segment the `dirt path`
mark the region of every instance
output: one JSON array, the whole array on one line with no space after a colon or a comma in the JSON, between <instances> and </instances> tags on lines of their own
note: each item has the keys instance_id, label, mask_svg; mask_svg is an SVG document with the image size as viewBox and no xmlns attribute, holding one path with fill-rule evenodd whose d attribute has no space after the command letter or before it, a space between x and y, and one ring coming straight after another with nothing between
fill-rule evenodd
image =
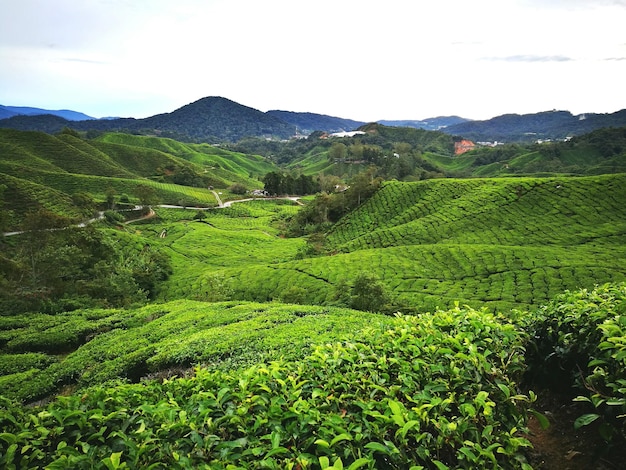
<instances>
[{"instance_id":1,"label":"dirt path","mask_svg":"<svg viewBox=\"0 0 626 470\"><path fill-rule=\"evenodd\" d=\"M615 470L623 468L626 457L626 448L619 446L608 447L600 436L597 426L588 426L575 430L574 425L575 419L586 411L579 403L573 402L570 397L565 397L549 392L542 392L536 408L546 415L550 422L550 426L543 430L535 418L530 419L528 425L530 433L529 440L534 447L530 452L531 464L534 469L541 470Z\"/></svg>"},{"instance_id":2,"label":"dirt path","mask_svg":"<svg viewBox=\"0 0 626 470\"><path fill-rule=\"evenodd\" d=\"M149 212L145 215L135 219L131 219L124 222L125 225L130 224L135 222L152 218L156 216L156 212L150 207Z\"/></svg>"},{"instance_id":3,"label":"dirt path","mask_svg":"<svg viewBox=\"0 0 626 470\"><path fill-rule=\"evenodd\" d=\"M212 190L211 191L215 198L218 204L218 207L224 207L223 203L219 195L216 191Z\"/></svg>"},{"instance_id":4,"label":"dirt path","mask_svg":"<svg viewBox=\"0 0 626 470\"><path fill-rule=\"evenodd\" d=\"M224 203L216 192L212 191L218 203L217 208L224 208L229 207L233 204L236 203L260 200L291 200L301 205L303 204L299 201L300 197L277 197L255 198L250 198L228 201ZM193 207L174 205L155 205L154 207L191 210L208 210L215 209L215 207ZM99 211L97 216L72 226L81 228L101 220L104 218L104 211ZM137 221L151 218L157 215L156 214L151 206L150 211L147 215L134 219L129 220L123 223L125 224L129 224ZM11 232L5 232L0 235L7 237L25 233L25 231L13 231ZM144 206L135 206L134 208L121 210L119 212L129 211L142 209ZM50 231L62 230L67 227L62 228L58 228L44 229Z\"/></svg>"}]
</instances>

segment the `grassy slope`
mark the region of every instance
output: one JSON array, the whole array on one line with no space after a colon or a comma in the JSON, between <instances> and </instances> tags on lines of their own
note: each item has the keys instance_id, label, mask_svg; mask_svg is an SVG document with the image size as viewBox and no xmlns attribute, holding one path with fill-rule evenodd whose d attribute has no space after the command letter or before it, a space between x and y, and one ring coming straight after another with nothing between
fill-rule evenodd
<instances>
[{"instance_id":1,"label":"grassy slope","mask_svg":"<svg viewBox=\"0 0 626 470\"><path fill-rule=\"evenodd\" d=\"M280 237L277 228L271 225L273 220L278 220L294 213L297 209L297 205L262 201L236 204L229 208L205 212L206 219L201 222L188 220L195 215L189 211L159 209L158 212L162 219L161 223L136 226L151 243L160 243L171 256L174 271L161 298L169 299L182 297L203 299L207 297L207 277L222 276L221 270L236 268L253 272L265 265L292 259L304 244L303 239L285 239ZM167 234L166 238L157 238L164 230Z\"/></svg>"},{"instance_id":2,"label":"grassy slope","mask_svg":"<svg viewBox=\"0 0 626 470\"><path fill-rule=\"evenodd\" d=\"M609 157L603 155L597 146L586 143L572 145L560 144L554 147L555 155L550 155L551 146L543 147L547 155L542 154L541 150L525 150L510 158L504 158L492 163L475 166L476 152L471 152L455 157L430 154L425 154L424 158L435 165L447 171L474 177L493 177L523 175L535 175L539 172L548 174L589 175L596 175L626 172L626 153L617 154ZM497 151L497 147L491 151Z\"/></svg>"},{"instance_id":3,"label":"grassy slope","mask_svg":"<svg viewBox=\"0 0 626 470\"><path fill-rule=\"evenodd\" d=\"M111 133L98 138L98 142L127 145L136 148L141 148L155 150L172 155L201 166L205 169L219 173L219 169L223 172L232 173L231 178L235 175L240 178L247 179L251 177L261 177L276 168L261 156L247 155L229 151L205 144L186 144L171 139L130 135L129 134Z\"/></svg>"},{"instance_id":4,"label":"grassy slope","mask_svg":"<svg viewBox=\"0 0 626 470\"><path fill-rule=\"evenodd\" d=\"M114 189L118 196L125 195L135 200L134 194L138 185L153 186L160 203L203 206L216 204L215 198L208 190L158 182L150 179L158 177L159 168L176 167L188 167L198 173L209 177L215 188L226 188L234 183L240 183L249 188L257 188L263 186L258 177L275 168L261 157L230 152L206 145L184 144L168 139L143 137L121 134L106 134L95 140L84 140L69 134L50 135L37 132L28 132L0 129L0 174L4 180L10 181L9 188L4 195L4 210L12 211L9 229L18 229L22 215L26 209L41 205L60 214L76 216L80 212L72 205L70 196L78 192L89 192L95 200L106 200L107 189Z\"/></svg>"},{"instance_id":5,"label":"grassy slope","mask_svg":"<svg viewBox=\"0 0 626 470\"><path fill-rule=\"evenodd\" d=\"M417 183L387 183L380 192L349 217L337 224L329 237L335 247L343 251L390 246L442 243L447 244L471 243L502 245L552 245L569 246L589 243L618 245L626 240L626 209L622 203L626 198L626 175L609 175L595 177L569 178L474 179L470 180L434 180Z\"/></svg>"},{"instance_id":6,"label":"grassy slope","mask_svg":"<svg viewBox=\"0 0 626 470\"><path fill-rule=\"evenodd\" d=\"M277 299L292 286L304 288L308 303L331 303L336 286L352 279L361 271L369 271L378 275L395 296L414 309L423 310L451 306L455 300L475 306L485 304L497 310L541 304L561 291L626 279L626 210L621 202L626 199L625 175L595 177L458 180L433 180L415 183L387 183L377 195L337 225L328 237L337 252L334 256L295 260L303 240L281 240L270 229L252 225L246 234L241 231L242 224L257 224L264 219L243 213L212 212L206 224L170 225L171 237L162 241L171 249L178 266L166 294L168 299L181 296L203 298L218 279L229 286L235 298L260 301ZM154 227L155 232L166 226Z\"/></svg>"},{"instance_id":7,"label":"grassy slope","mask_svg":"<svg viewBox=\"0 0 626 470\"><path fill-rule=\"evenodd\" d=\"M377 324L392 324L395 320L390 317L336 308L236 302L213 303L181 300L129 310L87 310L55 315L32 314L0 318L0 365L3 369L0 384L4 395L23 400L32 400L57 391L60 386L83 387L119 378L138 379L151 373L170 368L185 368L198 363L226 368L282 357L301 357L312 342L319 343L357 335L365 328Z\"/></svg>"}]
</instances>

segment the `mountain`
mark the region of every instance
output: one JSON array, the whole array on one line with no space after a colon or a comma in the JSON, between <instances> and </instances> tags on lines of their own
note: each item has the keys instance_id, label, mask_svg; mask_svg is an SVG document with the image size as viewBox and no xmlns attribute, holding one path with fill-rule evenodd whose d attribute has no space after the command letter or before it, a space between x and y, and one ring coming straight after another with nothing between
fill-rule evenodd
<instances>
[{"instance_id":1,"label":"mountain","mask_svg":"<svg viewBox=\"0 0 626 470\"><path fill-rule=\"evenodd\" d=\"M233 142L247 136L256 136L288 138L295 134L295 127L275 117L249 107L237 103L222 97L206 97L187 105L172 112L138 120L136 127L170 132L186 136L194 140L225 140Z\"/></svg>"},{"instance_id":2,"label":"mountain","mask_svg":"<svg viewBox=\"0 0 626 470\"><path fill-rule=\"evenodd\" d=\"M155 134L165 137L171 137L186 141L209 142L227 141L234 142L248 136L269 137L285 139L295 135L295 127L273 116L221 97L206 97L182 107L170 113L165 113L142 119L127 118L100 120L70 121L57 116L45 115L35 116L17 115L0 121L0 127L22 130L36 130L52 133L60 132L65 126L81 131L95 130L100 131L121 131L145 134Z\"/></svg>"},{"instance_id":3,"label":"mountain","mask_svg":"<svg viewBox=\"0 0 626 470\"><path fill-rule=\"evenodd\" d=\"M270 110L265 114L269 114L297 127L298 131L303 134L309 134L314 131L323 131L332 133L355 130L368 123L365 122L319 114L304 112L296 112L276 110ZM469 120L458 116L442 116L421 120L383 120L375 121L379 124L391 127L408 127L427 130L440 130L446 127L470 121Z\"/></svg>"},{"instance_id":4,"label":"mountain","mask_svg":"<svg viewBox=\"0 0 626 470\"><path fill-rule=\"evenodd\" d=\"M94 118L83 113L70 110L52 110L30 107L26 107L6 106L0 105L0 118L2 119L11 117L17 115L25 115L29 116L40 115L52 115L61 117L69 121L74 121L93 120Z\"/></svg>"},{"instance_id":5,"label":"mountain","mask_svg":"<svg viewBox=\"0 0 626 470\"><path fill-rule=\"evenodd\" d=\"M306 112L296 112L276 110L269 110L266 114L270 115L296 127L299 133L305 134L309 134L315 131L335 132L352 131L367 123L358 121L325 115Z\"/></svg>"},{"instance_id":6,"label":"mountain","mask_svg":"<svg viewBox=\"0 0 626 470\"><path fill-rule=\"evenodd\" d=\"M272 110L265 113L222 97L205 97L171 112L140 119L127 118L85 119L86 115L72 111L48 111L35 108L0 106L0 128L10 128L22 130L37 130L55 134L67 126L80 131L116 131L168 137L183 141L216 143L221 142L236 142L246 137L261 137L287 140L298 132L306 135L314 131L337 132L356 129L365 123L354 120L313 113ZM421 120L380 120L379 124L395 127L406 127L427 130L439 130L451 135L463 137L474 141L533 142L540 140L557 140L590 132L600 128L626 126L626 109L610 114L595 114L591 113L575 115L568 111L549 111L532 114L507 114L481 121L473 121L457 116L442 116ZM38 114L42 110L49 114Z\"/></svg>"},{"instance_id":7,"label":"mountain","mask_svg":"<svg viewBox=\"0 0 626 470\"><path fill-rule=\"evenodd\" d=\"M441 116L439 117L429 118L425 120L382 120L376 121L380 124L396 127L409 127L428 130L440 130L447 127L466 122L471 120L456 116Z\"/></svg>"},{"instance_id":8,"label":"mountain","mask_svg":"<svg viewBox=\"0 0 626 470\"><path fill-rule=\"evenodd\" d=\"M522 115L516 114L507 114L482 121L470 121L452 125L441 130L445 132L478 141L529 142L540 140L556 140L586 133L603 127L619 127L626 126L626 109L610 114L593 114L593 113L574 115L570 112L553 110L539 113Z\"/></svg>"}]
</instances>

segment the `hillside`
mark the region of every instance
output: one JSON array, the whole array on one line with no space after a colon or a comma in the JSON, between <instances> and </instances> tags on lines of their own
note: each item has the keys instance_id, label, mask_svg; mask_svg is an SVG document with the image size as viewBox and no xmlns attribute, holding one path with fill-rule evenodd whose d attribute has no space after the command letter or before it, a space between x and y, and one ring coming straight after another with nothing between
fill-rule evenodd
<instances>
[{"instance_id":1,"label":"hillside","mask_svg":"<svg viewBox=\"0 0 626 470\"><path fill-rule=\"evenodd\" d=\"M348 203L362 180L374 180L374 170L353 180L348 191L301 200L253 200L213 210L153 207L157 215L128 225L120 213L84 229L33 232L0 238L0 300L5 307L0 318L0 465L21 467L172 468L400 468L487 468L525 470L546 465L538 437L548 418L535 410L547 410L554 426L596 424L612 436L619 452L626 408L623 386L623 313L626 294L626 238L626 174L470 179L443 178L411 182L389 181L332 226L327 211ZM161 137L108 133L89 139L69 130L57 135L3 129L0 133L1 223L7 213L16 227L27 209L42 208L65 217L64 224L81 218L85 192L100 203L141 200L149 186L158 202L210 207L217 203L206 186L211 180L227 200L232 181L261 187L258 177L275 166L265 158L203 144L189 144ZM484 154L451 158L454 139L446 133L369 124L358 139L343 140L346 168L359 169L358 157L400 162L455 161L459 168L484 158L485 167L505 164ZM622 145L609 130L573 140L564 163L586 165L588 161L618 163ZM578 468L594 468L595 443L603 441L593 425L575 435ZM305 211L315 212L324 230L301 229L312 236L286 238L290 222ZM320 139L302 144L311 169L319 152L326 163L334 142ZM601 400L589 389L575 387L580 376L606 392ZM534 159L548 158L542 147L509 156L506 165L535 151ZM12 312L18 300L39 306ZM555 382L567 395L553 395ZM572 395L582 395L572 412ZM550 468L564 468L565 456Z\"/></svg>"},{"instance_id":2,"label":"hillside","mask_svg":"<svg viewBox=\"0 0 626 470\"><path fill-rule=\"evenodd\" d=\"M85 208L79 209L72 202L72 197L80 193L86 193L96 202L103 203L112 193L118 201L121 197L138 202L137 188L143 185L152 187L157 202L170 204L215 205L215 198L207 188L211 186L224 190L237 183L251 189L262 188L261 177L276 167L261 157L241 154L203 144L186 144L168 139L117 134L105 134L95 139L84 139L72 132L50 135L46 133L0 129L0 177L6 188L3 195L3 209L11 214L5 222L7 231L19 228L23 216L29 211L44 206L56 213L73 217L85 212ZM35 195L50 191L59 196L40 198Z\"/></svg>"},{"instance_id":3,"label":"hillside","mask_svg":"<svg viewBox=\"0 0 626 470\"><path fill-rule=\"evenodd\" d=\"M409 127L413 128L437 131L447 127L471 121L471 120L456 116L441 116L420 120L378 120L377 122L383 125L397 127Z\"/></svg>"},{"instance_id":4,"label":"hillside","mask_svg":"<svg viewBox=\"0 0 626 470\"><path fill-rule=\"evenodd\" d=\"M565 142L548 142L540 144L525 144L521 143L492 146L480 146L462 155L451 156L426 154L425 159L445 172L460 176L486 177L501 176L516 176L540 174L585 175L619 173L626 173L626 126L617 128L602 128L589 133L573 137Z\"/></svg>"},{"instance_id":5,"label":"hillside","mask_svg":"<svg viewBox=\"0 0 626 470\"><path fill-rule=\"evenodd\" d=\"M36 130L52 133L59 133L65 126L81 131L107 131L130 132L171 137L184 141L217 143L222 142L234 142L248 136L255 136L285 139L295 135L295 127L265 113L220 97L207 97L191 103L171 112L157 115L142 119L133 119L129 118L100 120L70 121L58 116L28 116L22 115L0 120L0 128L11 128L21 130Z\"/></svg>"},{"instance_id":6,"label":"hillside","mask_svg":"<svg viewBox=\"0 0 626 470\"><path fill-rule=\"evenodd\" d=\"M278 228L271 226L298 210L297 206L273 205L266 200L234 206L227 210L208 212L202 223L181 225L175 221L190 218L183 213L171 220L144 226L145 236L155 237L165 229L169 234L167 240L159 241L171 255L174 273L162 291L163 298L211 298L265 301L283 299L293 286L299 303L332 305L337 295L361 273L371 273L378 277L402 309L421 311L454 305L454 301L502 310L540 305L564 289L591 288L596 284L625 279L626 214L621 201L626 200L624 174L593 177L453 180L443 179L412 183L387 182L375 196L342 220L327 235L326 250L333 255L308 258L304 240L300 238L280 239ZM202 246L205 239L212 239L211 246Z\"/></svg>"},{"instance_id":7,"label":"hillside","mask_svg":"<svg viewBox=\"0 0 626 470\"><path fill-rule=\"evenodd\" d=\"M307 135L315 131L335 132L348 131L354 130L366 123L364 122L312 113L275 110L269 110L266 114L273 116L295 127L300 134Z\"/></svg>"},{"instance_id":8,"label":"hillside","mask_svg":"<svg viewBox=\"0 0 626 470\"><path fill-rule=\"evenodd\" d=\"M483 121L470 121L449 126L441 130L452 135L461 135L466 138L476 141L523 142L533 142L539 140L553 140L562 139L590 132L601 128L626 126L626 109L610 114L601 114L589 113L578 115L573 115L568 111L555 111L523 115L513 114L507 114Z\"/></svg>"}]
</instances>

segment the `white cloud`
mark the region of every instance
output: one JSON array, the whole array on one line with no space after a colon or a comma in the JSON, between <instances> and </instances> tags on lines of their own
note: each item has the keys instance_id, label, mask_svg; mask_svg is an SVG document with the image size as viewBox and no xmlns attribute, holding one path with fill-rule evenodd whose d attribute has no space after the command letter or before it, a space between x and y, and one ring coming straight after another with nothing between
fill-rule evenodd
<instances>
[{"instance_id":1,"label":"white cloud","mask_svg":"<svg viewBox=\"0 0 626 470\"><path fill-rule=\"evenodd\" d=\"M150 0L4 0L8 14L0 16L0 69L11 71L0 75L0 103L74 109L93 115L132 115L139 117L169 111L205 96L220 95L261 110L276 109L317 112L362 120L393 119L416 119L455 113L469 118L485 118L508 112L535 112L554 108L603 113L626 107L620 84L626 77L625 1L596 0L586 1L491 0L419 2L388 0L383 4L351 0L304 2L281 0Z\"/></svg>"}]
</instances>

